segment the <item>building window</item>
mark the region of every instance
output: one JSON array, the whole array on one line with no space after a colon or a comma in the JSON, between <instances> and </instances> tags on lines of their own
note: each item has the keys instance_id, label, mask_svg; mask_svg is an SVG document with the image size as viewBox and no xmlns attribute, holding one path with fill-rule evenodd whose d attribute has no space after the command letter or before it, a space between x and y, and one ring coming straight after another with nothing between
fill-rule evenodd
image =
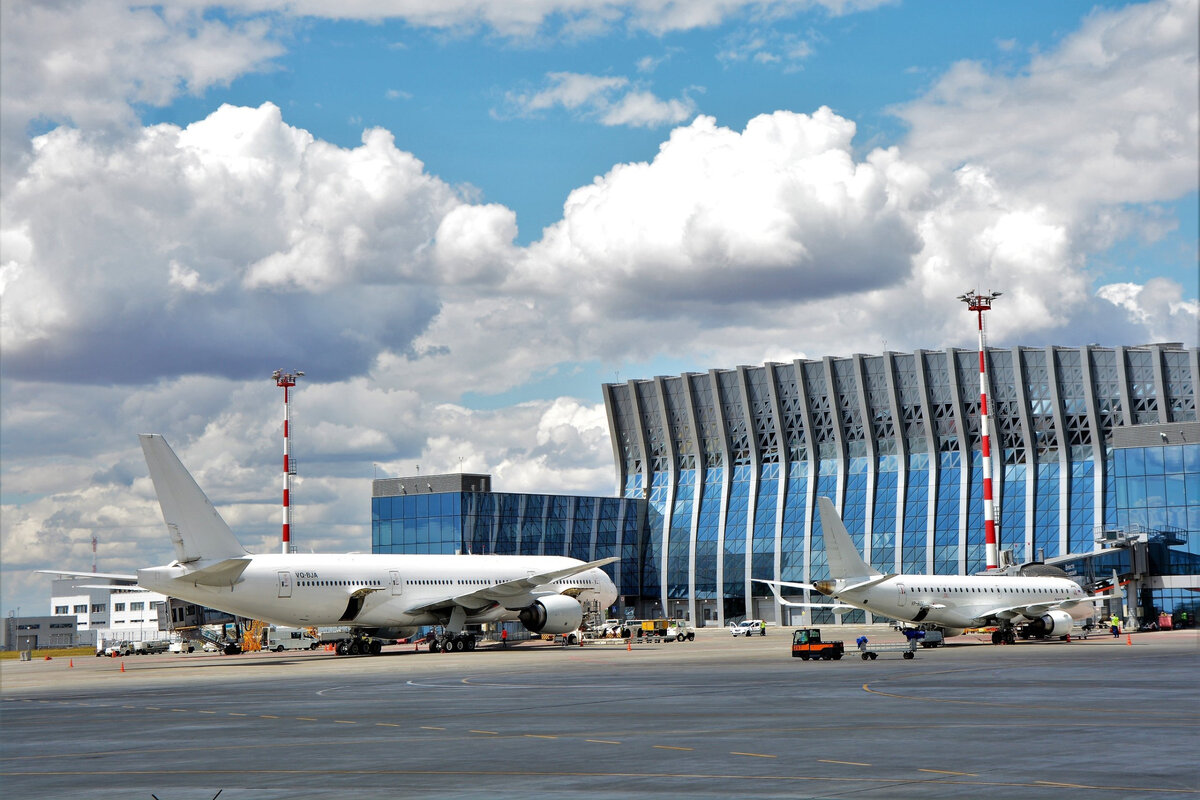
<instances>
[{"instance_id":1,"label":"building window","mask_svg":"<svg viewBox=\"0 0 1200 800\"><path fill-rule=\"evenodd\" d=\"M125 611L125 603L114 603L114 612L118 612Z\"/></svg>"},{"instance_id":2,"label":"building window","mask_svg":"<svg viewBox=\"0 0 1200 800\"><path fill-rule=\"evenodd\" d=\"M85 604L79 604L73 606L73 613L81 613L86 614L88 611L88 606Z\"/></svg>"},{"instance_id":3,"label":"building window","mask_svg":"<svg viewBox=\"0 0 1200 800\"><path fill-rule=\"evenodd\" d=\"M106 608L106 604L92 604L91 609L92 613L101 613L105 612Z\"/></svg>"},{"instance_id":4,"label":"building window","mask_svg":"<svg viewBox=\"0 0 1200 800\"><path fill-rule=\"evenodd\" d=\"M65 605L54 606L54 613L57 615L63 615L69 613L69 606Z\"/></svg>"},{"instance_id":5,"label":"building window","mask_svg":"<svg viewBox=\"0 0 1200 800\"><path fill-rule=\"evenodd\" d=\"M141 611L145 609L145 601L141 602L131 602L129 605L130 611Z\"/></svg>"}]
</instances>

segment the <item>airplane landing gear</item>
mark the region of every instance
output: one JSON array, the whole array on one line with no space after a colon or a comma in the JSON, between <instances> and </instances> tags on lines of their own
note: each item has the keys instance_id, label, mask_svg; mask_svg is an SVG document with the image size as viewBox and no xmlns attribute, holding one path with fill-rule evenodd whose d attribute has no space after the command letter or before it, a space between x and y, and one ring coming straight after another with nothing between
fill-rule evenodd
<instances>
[{"instance_id":1,"label":"airplane landing gear","mask_svg":"<svg viewBox=\"0 0 1200 800\"><path fill-rule=\"evenodd\" d=\"M335 647L335 652L339 655L379 655L383 646L381 641L359 634L354 634L353 638L338 642Z\"/></svg>"},{"instance_id":2,"label":"airplane landing gear","mask_svg":"<svg viewBox=\"0 0 1200 800\"><path fill-rule=\"evenodd\" d=\"M474 635L467 633L461 633L459 634L443 636L430 645L431 652L439 650L442 652L461 652L474 650L476 642Z\"/></svg>"},{"instance_id":3,"label":"airplane landing gear","mask_svg":"<svg viewBox=\"0 0 1200 800\"><path fill-rule=\"evenodd\" d=\"M1015 644L1016 640L1016 633L1012 626L1005 626L992 633L991 638L992 644Z\"/></svg>"}]
</instances>

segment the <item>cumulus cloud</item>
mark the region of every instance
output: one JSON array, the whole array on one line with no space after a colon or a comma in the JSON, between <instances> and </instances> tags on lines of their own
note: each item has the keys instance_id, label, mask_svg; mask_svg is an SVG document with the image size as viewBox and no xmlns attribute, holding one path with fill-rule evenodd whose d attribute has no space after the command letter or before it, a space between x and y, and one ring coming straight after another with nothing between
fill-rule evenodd
<instances>
[{"instance_id":1,"label":"cumulus cloud","mask_svg":"<svg viewBox=\"0 0 1200 800\"><path fill-rule=\"evenodd\" d=\"M1118 307L1129 320L1148 334L1148 341L1170 341L1195 343L1197 335L1197 321L1200 317L1200 301L1184 299L1181 286L1173 281L1161 278L1152 278L1143 285L1124 283L1104 285L1098 291L1096 295Z\"/></svg>"},{"instance_id":2,"label":"cumulus cloud","mask_svg":"<svg viewBox=\"0 0 1200 800\"><path fill-rule=\"evenodd\" d=\"M403 352L438 311L438 286L494 282L516 230L512 212L495 206L471 207L380 129L365 131L361 147L339 149L283 122L278 108L266 103L257 109L226 107L185 128L159 124L123 141L92 137L77 129L59 128L35 139L29 171L3 199L6 262L0 269L0 331L6 376L25 378L71 375L74 380L136 382L181 372L242 376L262 369L263 355L320 370L330 379L363 371L382 349Z\"/></svg>"},{"instance_id":3,"label":"cumulus cloud","mask_svg":"<svg viewBox=\"0 0 1200 800\"><path fill-rule=\"evenodd\" d=\"M784 112L755 117L741 133L719 126L708 116L673 131L652 163L623 164L568 196L563 217L532 249L519 277L528 290L567 283L596 307L592 313L620 317L673 314L690 309L699 314L748 302L775 305L886 286L904 280L919 242L901 217L888 175L889 154L881 152L856 162L851 147L855 125L824 107L811 116Z\"/></svg>"},{"instance_id":4,"label":"cumulus cloud","mask_svg":"<svg viewBox=\"0 0 1200 800\"><path fill-rule=\"evenodd\" d=\"M0 4L0 122L6 171L28 150L27 127L32 123L67 123L96 130L124 130L137 123L135 105L164 106L183 93L198 94L213 86L223 85L248 72L268 68L270 61L284 51L265 20L226 21L205 16L203 9L135 7L117 0L66 0L52 4L17 0Z\"/></svg>"},{"instance_id":5,"label":"cumulus cloud","mask_svg":"<svg viewBox=\"0 0 1200 800\"><path fill-rule=\"evenodd\" d=\"M508 113L524 116L530 116L558 107L570 110L583 119L592 119L609 126L656 127L680 122L695 114L695 103L685 94L682 98L663 100L647 90L633 86L628 78L617 76L602 76L565 72L547 73L545 88L530 92L509 92L506 96Z\"/></svg>"},{"instance_id":6,"label":"cumulus cloud","mask_svg":"<svg viewBox=\"0 0 1200 800\"><path fill-rule=\"evenodd\" d=\"M1015 75L992 73L982 62L964 61L951 68L925 96L896 110L911 127L904 149L913 160L950 168L967 163L988 169L1009 193L1020 193L1035 201L1046 197L1065 210L1173 199L1195 189L1200 160L1200 98L1196 90L1200 41L1196 23L1200 8L1196 0L1167 0L1093 12L1055 49L1035 56L1026 69Z\"/></svg>"}]
</instances>

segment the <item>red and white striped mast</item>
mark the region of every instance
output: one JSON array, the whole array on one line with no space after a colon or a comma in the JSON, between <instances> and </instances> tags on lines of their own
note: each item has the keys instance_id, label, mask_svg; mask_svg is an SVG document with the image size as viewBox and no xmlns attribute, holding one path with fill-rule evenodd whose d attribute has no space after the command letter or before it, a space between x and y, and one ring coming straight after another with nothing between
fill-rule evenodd
<instances>
[{"instance_id":1,"label":"red and white striped mast","mask_svg":"<svg viewBox=\"0 0 1200 800\"><path fill-rule=\"evenodd\" d=\"M977 313L978 328L980 381L980 416L983 486L983 505L985 525L986 568L990 570L998 568L999 552L996 530L992 481L992 466L989 437L989 416L987 404L987 384L985 350L985 330L983 318L983 312L991 309L992 301L1002 293L993 291L985 294L977 293L973 290L957 298L968 304L969 310Z\"/></svg>"},{"instance_id":2,"label":"red and white striped mast","mask_svg":"<svg viewBox=\"0 0 1200 800\"><path fill-rule=\"evenodd\" d=\"M290 534L291 515L290 510L290 496L291 480L295 472L294 466L290 459L289 444L290 388L295 387L296 379L306 374L301 371L289 373L276 369L272 376L276 380L276 385L284 390L284 412L283 435L284 446L283 457L282 533L282 553L287 554L291 551Z\"/></svg>"}]
</instances>

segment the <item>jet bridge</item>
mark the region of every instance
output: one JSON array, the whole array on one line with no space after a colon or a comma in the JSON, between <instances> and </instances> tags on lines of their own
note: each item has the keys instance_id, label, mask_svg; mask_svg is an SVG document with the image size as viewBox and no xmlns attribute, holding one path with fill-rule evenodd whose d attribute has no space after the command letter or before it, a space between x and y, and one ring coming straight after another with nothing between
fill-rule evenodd
<instances>
[{"instance_id":1,"label":"jet bridge","mask_svg":"<svg viewBox=\"0 0 1200 800\"><path fill-rule=\"evenodd\" d=\"M230 654L241 652L240 633L251 622L230 614L174 598L168 597L166 601L158 607L159 625L160 630L179 634L184 639L208 642ZM235 633L232 641L226 632L229 625L233 625ZM220 626L220 634L213 630L214 626Z\"/></svg>"},{"instance_id":2,"label":"jet bridge","mask_svg":"<svg viewBox=\"0 0 1200 800\"><path fill-rule=\"evenodd\" d=\"M1152 529L1135 524L1123 529L1112 528L1098 529L1096 539L1098 549L1090 553L1073 554L1045 560L1046 567L1056 567L1090 591L1109 585L1114 570L1126 592L1123 601L1108 601L1107 615L1116 614L1123 620L1126 628L1137 629L1143 621L1157 619L1160 610L1154 605L1154 590L1163 588L1171 578L1172 547L1186 546L1188 539L1187 530L1166 526Z\"/></svg>"}]
</instances>

